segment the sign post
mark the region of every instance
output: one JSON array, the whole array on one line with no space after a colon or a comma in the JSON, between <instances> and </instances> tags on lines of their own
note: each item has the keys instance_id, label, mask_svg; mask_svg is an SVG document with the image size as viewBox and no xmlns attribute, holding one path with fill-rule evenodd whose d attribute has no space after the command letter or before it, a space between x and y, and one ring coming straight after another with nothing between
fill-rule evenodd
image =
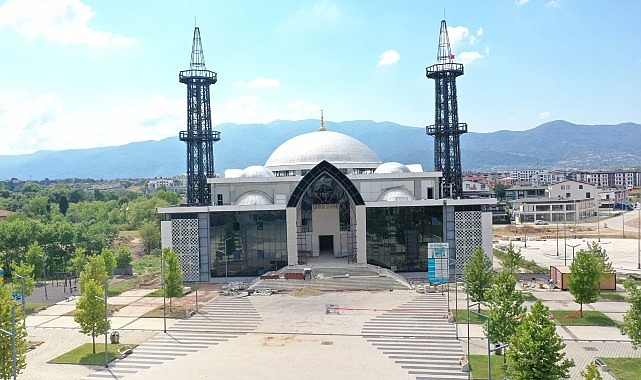
<instances>
[{"instance_id":1,"label":"sign post","mask_svg":"<svg viewBox=\"0 0 641 380\"><path fill-rule=\"evenodd\" d=\"M428 250L427 269L428 281L431 283L449 283L449 243L428 243Z\"/></svg>"}]
</instances>

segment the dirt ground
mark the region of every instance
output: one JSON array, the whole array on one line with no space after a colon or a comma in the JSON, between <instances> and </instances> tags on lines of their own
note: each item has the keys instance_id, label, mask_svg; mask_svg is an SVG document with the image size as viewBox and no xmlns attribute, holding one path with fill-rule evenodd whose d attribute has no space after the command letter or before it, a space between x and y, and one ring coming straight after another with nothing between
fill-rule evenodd
<instances>
[{"instance_id":1,"label":"dirt ground","mask_svg":"<svg viewBox=\"0 0 641 380\"><path fill-rule=\"evenodd\" d=\"M537 239L554 238L557 234L557 225L554 223L546 225L519 225L515 224L509 225L495 225L493 228L493 235L495 240L523 240L527 234L527 239ZM597 228L596 223L588 223L584 224L567 224L565 232L567 235L577 238L595 238L599 236L602 238L620 238L622 235L622 231L608 228ZM637 239L636 232L638 228L639 218L625 222L626 237ZM558 233L562 236L564 232L562 223L558 225ZM602 226L604 221L600 221Z\"/></svg>"}]
</instances>

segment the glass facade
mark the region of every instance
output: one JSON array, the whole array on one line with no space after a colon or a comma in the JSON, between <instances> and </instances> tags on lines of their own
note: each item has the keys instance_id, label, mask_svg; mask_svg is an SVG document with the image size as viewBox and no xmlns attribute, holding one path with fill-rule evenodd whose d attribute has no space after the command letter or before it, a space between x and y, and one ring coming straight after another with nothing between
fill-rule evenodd
<instances>
[{"instance_id":1,"label":"glass facade","mask_svg":"<svg viewBox=\"0 0 641 380\"><path fill-rule=\"evenodd\" d=\"M367 234L367 263L401 272L406 271L425 271L427 264L428 243L441 241L443 234L443 207L426 207L399 207L367 208L366 212Z\"/></svg>"},{"instance_id":2,"label":"glass facade","mask_svg":"<svg viewBox=\"0 0 641 380\"><path fill-rule=\"evenodd\" d=\"M210 213L211 263L211 277L236 276L257 276L271 270L277 270L287 265L287 249L286 216L285 210L269 211L223 212Z\"/></svg>"}]
</instances>

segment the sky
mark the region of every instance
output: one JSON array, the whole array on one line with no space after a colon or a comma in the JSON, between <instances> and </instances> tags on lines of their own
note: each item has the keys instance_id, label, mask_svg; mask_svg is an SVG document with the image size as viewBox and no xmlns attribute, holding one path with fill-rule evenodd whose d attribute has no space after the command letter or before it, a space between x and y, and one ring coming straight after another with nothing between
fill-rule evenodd
<instances>
[{"instance_id":1,"label":"sky","mask_svg":"<svg viewBox=\"0 0 641 380\"><path fill-rule=\"evenodd\" d=\"M186 86L178 82L178 72L189 68L194 25L199 26L207 69L217 72L219 81L210 87L213 126L225 123L268 123L275 120L318 119L323 108L326 122L361 120L387 121L421 128L434 123L434 81L425 77L425 68L436 62L440 22L445 16L454 60L464 64L466 74L457 79L459 120L468 124L468 131L485 133L500 130L527 130L554 119L589 125L641 122L641 1L551 0L422 1L342 0L260 1L256 0L180 1L152 0L121 1L79 0L0 0L0 155L26 154L41 150L59 150L119 145L135 141L158 140L174 136L186 128Z\"/></svg>"}]
</instances>

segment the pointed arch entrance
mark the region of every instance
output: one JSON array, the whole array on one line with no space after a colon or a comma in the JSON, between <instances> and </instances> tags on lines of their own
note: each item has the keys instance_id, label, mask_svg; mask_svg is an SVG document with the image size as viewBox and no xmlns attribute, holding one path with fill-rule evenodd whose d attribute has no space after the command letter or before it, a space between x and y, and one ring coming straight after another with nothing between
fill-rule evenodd
<instances>
[{"instance_id":1,"label":"pointed arch entrance","mask_svg":"<svg viewBox=\"0 0 641 380\"><path fill-rule=\"evenodd\" d=\"M358 207L364 209L364 201L358 190L347 176L339 169L327 161L322 161L308 172L301 180L292 193L287 205L288 209L295 209L296 221L296 251L300 263L310 257L353 257L356 261L357 253L357 221L359 217Z\"/></svg>"}]
</instances>

